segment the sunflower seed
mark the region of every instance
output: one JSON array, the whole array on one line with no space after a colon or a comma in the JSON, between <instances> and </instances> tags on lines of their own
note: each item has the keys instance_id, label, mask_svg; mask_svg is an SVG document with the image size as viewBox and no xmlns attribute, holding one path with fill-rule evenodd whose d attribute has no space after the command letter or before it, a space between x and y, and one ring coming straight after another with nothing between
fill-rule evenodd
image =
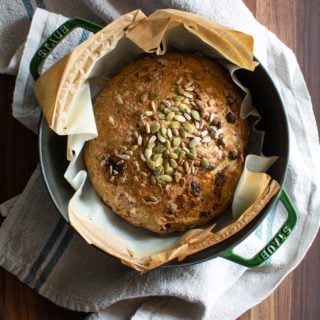
<instances>
[{"instance_id":1,"label":"sunflower seed","mask_svg":"<svg viewBox=\"0 0 320 320\"><path fill-rule=\"evenodd\" d=\"M109 168L109 172L111 176L113 173L113 168L110 164Z\"/></svg>"},{"instance_id":2,"label":"sunflower seed","mask_svg":"<svg viewBox=\"0 0 320 320\"><path fill-rule=\"evenodd\" d=\"M189 170L189 165L188 161L185 161L183 165L184 169L184 170L187 174Z\"/></svg>"},{"instance_id":3,"label":"sunflower seed","mask_svg":"<svg viewBox=\"0 0 320 320\"><path fill-rule=\"evenodd\" d=\"M149 174L143 171L139 171L138 173L142 176L144 177L148 177L149 175Z\"/></svg>"},{"instance_id":4,"label":"sunflower seed","mask_svg":"<svg viewBox=\"0 0 320 320\"><path fill-rule=\"evenodd\" d=\"M211 113L209 119L210 124L214 119L215 116L214 113Z\"/></svg>"},{"instance_id":5,"label":"sunflower seed","mask_svg":"<svg viewBox=\"0 0 320 320\"><path fill-rule=\"evenodd\" d=\"M144 157L143 153L140 153L140 157L143 162L147 161L146 160L145 155Z\"/></svg>"},{"instance_id":6,"label":"sunflower seed","mask_svg":"<svg viewBox=\"0 0 320 320\"><path fill-rule=\"evenodd\" d=\"M163 104L167 107L171 107L171 103L167 100L162 100L162 104Z\"/></svg>"},{"instance_id":7,"label":"sunflower seed","mask_svg":"<svg viewBox=\"0 0 320 320\"><path fill-rule=\"evenodd\" d=\"M130 150L126 150L124 153L130 156L134 155L132 154L134 153Z\"/></svg>"},{"instance_id":8,"label":"sunflower seed","mask_svg":"<svg viewBox=\"0 0 320 320\"><path fill-rule=\"evenodd\" d=\"M115 101L120 104L123 105L123 100L121 95L119 94L118 93L115 97Z\"/></svg>"},{"instance_id":9,"label":"sunflower seed","mask_svg":"<svg viewBox=\"0 0 320 320\"><path fill-rule=\"evenodd\" d=\"M130 158L130 156L126 154L119 154L118 157L123 160L129 160Z\"/></svg>"},{"instance_id":10,"label":"sunflower seed","mask_svg":"<svg viewBox=\"0 0 320 320\"><path fill-rule=\"evenodd\" d=\"M186 119L187 120L191 121L189 120L191 120L191 116L187 113L184 113L183 115Z\"/></svg>"},{"instance_id":11,"label":"sunflower seed","mask_svg":"<svg viewBox=\"0 0 320 320\"><path fill-rule=\"evenodd\" d=\"M178 172L184 173L184 168L182 166L178 166L177 169Z\"/></svg>"},{"instance_id":12,"label":"sunflower seed","mask_svg":"<svg viewBox=\"0 0 320 320\"><path fill-rule=\"evenodd\" d=\"M174 174L175 180L178 184L182 176L181 173L177 172Z\"/></svg>"},{"instance_id":13,"label":"sunflower seed","mask_svg":"<svg viewBox=\"0 0 320 320\"><path fill-rule=\"evenodd\" d=\"M206 137L202 138L202 142L205 143L210 143L211 141L210 137L208 136L204 136Z\"/></svg>"},{"instance_id":14,"label":"sunflower seed","mask_svg":"<svg viewBox=\"0 0 320 320\"><path fill-rule=\"evenodd\" d=\"M113 117L111 116L109 116L108 119L109 123L113 126L115 126L115 122Z\"/></svg>"},{"instance_id":15,"label":"sunflower seed","mask_svg":"<svg viewBox=\"0 0 320 320\"><path fill-rule=\"evenodd\" d=\"M139 180L138 176L134 176L134 181L136 182L140 181Z\"/></svg>"},{"instance_id":16,"label":"sunflower seed","mask_svg":"<svg viewBox=\"0 0 320 320\"><path fill-rule=\"evenodd\" d=\"M175 129L172 129L172 132L174 136L179 136L179 130L177 128L173 128Z\"/></svg>"},{"instance_id":17,"label":"sunflower seed","mask_svg":"<svg viewBox=\"0 0 320 320\"><path fill-rule=\"evenodd\" d=\"M183 77L180 77L176 82L177 85L180 85L182 83L183 79Z\"/></svg>"},{"instance_id":18,"label":"sunflower seed","mask_svg":"<svg viewBox=\"0 0 320 320\"><path fill-rule=\"evenodd\" d=\"M206 137L204 136L208 135L208 131L207 130L203 130L205 131L202 131L200 135L202 136L200 137Z\"/></svg>"},{"instance_id":19,"label":"sunflower seed","mask_svg":"<svg viewBox=\"0 0 320 320\"><path fill-rule=\"evenodd\" d=\"M145 125L145 130L147 134L150 134L150 125L148 124Z\"/></svg>"},{"instance_id":20,"label":"sunflower seed","mask_svg":"<svg viewBox=\"0 0 320 320\"><path fill-rule=\"evenodd\" d=\"M141 146L143 141L143 139L141 135L139 135L138 138L137 142L139 146Z\"/></svg>"},{"instance_id":21,"label":"sunflower seed","mask_svg":"<svg viewBox=\"0 0 320 320\"><path fill-rule=\"evenodd\" d=\"M186 98L191 99L193 99L193 95L188 92L184 92L183 94Z\"/></svg>"},{"instance_id":22,"label":"sunflower seed","mask_svg":"<svg viewBox=\"0 0 320 320\"><path fill-rule=\"evenodd\" d=\"M189 92L193 92L195 89L195 87L193 86L191 86L184 89Z\"/></svg>"},{"instance_id":23,"label":"sunflower seed","mask_svg":"<svg viewBox=\"0 0 320 320\"><path fill-rule=\"evenodd\" d=\"M150 179L152 185L156 185L157 182L153 174L152 176L151 174Z\"/></svg>"},{"instance_id":24,"label":"sunflower seed","mask_svg":"<svg viewBox=\"0 0 320 320\"><path fill-rule=\"evenodd\" d=\"M190 148L197 146L200 142L199 138L194 138L188 143L190 144L188 144Z\"/></svg>"},{"instance_id":25,"label":"sunflower seed","mask_svg":"<svg viewBox=\"0 0 320 320\"><path fill-rule=\"evenodd\" d=\"M139 169L139 164L136 160L134 163L133 161L133 164L138 171Z\"/></svg>"},{"instance_id":26,"label":"sunflower seed","mask_svg":"<svg viewBox=\"0 0 320 320\"><path fill-rule=\"evenodd\" d=\"M151 143L155 142L157 138L156 137L155 135L152 135L149 140L149 143Z\"/></svg>"},{"instance_id":27,"label":"sunflower seed","mask_svg":"<svg viewBox=\"0 0 320 320\"><path fill-rule=\"evenodd\" d=\"M147 101L148 97L148 92L147 94L146 92L142 94L141 97L141 102L143 102Z\"/></svg>"},{"instance_id":28,"label":"sunflower seed","mask_svg":"<svg viewBox=\"0 0 320 320\"><path fill-rule=\"evenodd\" d=\"M156 105L154 101L151 101L151 107L154 113L156 112Z\"/></svg>"}]
</instances>

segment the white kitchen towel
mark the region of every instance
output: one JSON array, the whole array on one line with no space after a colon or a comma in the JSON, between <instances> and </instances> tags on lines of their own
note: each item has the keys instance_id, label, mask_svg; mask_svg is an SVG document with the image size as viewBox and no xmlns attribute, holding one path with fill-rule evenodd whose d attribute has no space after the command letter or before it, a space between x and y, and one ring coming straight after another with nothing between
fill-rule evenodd
<instances>
[{"instance_id":1,"label":"white kitchen towel","mask_svg":"<svg viewBox=\"0 0 320 320\"><path fill-rule=\"evenodd\" d=\"M13 104L13 115L35 131L39 110L32 91L33 82L29 73L29 62L41 43L64 21L65 17L42 10L33 12L36 6L44 8L70 16L81 16L95 21L107 23L118 16L139 7L147 14L158 8L174 8L191 11L218 22L253 35L255 39L255 55L271 75L281 95L288 115L291 143L289 168L285 186L298 211L299 217L297 227L282 247L277 251L269 262L259 268L247 269L220 258L196 265L182 268L161 268L142 275L122 265L115 259L88 245L64 222L55 209L46 191L38 168L34 173L22 195L1 205L0 211L6 218L0 229L0 264L40 293L59 305L75 310L93 312L87 319L234 319L269 295L289 272L301 261L315 237L319 227L320 205L320 190L316 187L320 177L318 161L320 154L317 130L310 97L294 54L270 32L258 23L240 0L168 1L124 1L120 0L62 1L21 0L13 2L1 0L0 40L8 46L0 49L0 67L2 72L18 73ZM269 215L261 227L236 249L247 254L263 244L279 227L285 216L284 209L280 206ZM90 35L84 31L76 31L72 38L66 39L53 55L49 64ZM22 24L26 30L28 16L34 18L24 46L20 46L25 34L20 31Z\"/></svg>"}]
</instances>

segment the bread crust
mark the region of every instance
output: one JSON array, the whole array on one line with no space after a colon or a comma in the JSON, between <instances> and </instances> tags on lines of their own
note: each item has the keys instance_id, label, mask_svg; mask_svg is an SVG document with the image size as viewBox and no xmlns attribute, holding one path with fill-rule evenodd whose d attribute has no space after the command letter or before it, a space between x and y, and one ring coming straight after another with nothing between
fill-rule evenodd
<instances>
[{"instance_id":1,"label":"bread crust","mask_svg":"<svg viewBox=\"0 0 320 320\"><path fill-rule=\"evenodd\" d=\"M117 214L132 224L159 233L166 233L185 230L205 223L224 212L231 202L236 185L242 172L249 129L248 122L240 117L241 95L227 72L220 64L199 55L182 53L168 53L162 56L149 55L130 63L111 79L96 99L94 109L98 133L98 137L86 143L84 150L84 160L92 183L102 200Z\"/></svg>"}]
</instances>

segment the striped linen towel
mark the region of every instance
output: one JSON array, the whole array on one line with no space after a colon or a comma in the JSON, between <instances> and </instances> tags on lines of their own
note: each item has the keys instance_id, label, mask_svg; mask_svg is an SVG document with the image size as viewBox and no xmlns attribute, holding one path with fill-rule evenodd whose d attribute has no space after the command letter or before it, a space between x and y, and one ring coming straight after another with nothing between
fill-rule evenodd
<instances>
[{"instance_id":1,"label":"striped linen towel","mask_svg":"<svg viewBox=\"0 0 320 320\"><path fill-rule=\"evenodd\" d=\"M170 0L155 1L91 0L87 1L19 0L12 2L5 0L0 2L0 41L8 46L0 46L0 72L17 74L13 105L13 115L35 132L40 112L32 91L33 81L29 73L29 61L40 45L66 18L58 13L68 16L79 16L101 23L108 23L119 15L140 7L147 15L158 8L170 7L195 12L218 22L251 34L255 37L255 54L272 76L288 112L291 141L291 150L288 174L285 186L297 208L299 215L298 225L289 239L265 265L255 269L248 269L219 258L193 266L172 269L161 268L143 275L122 265L116 260L88 245L69 227L55 209L46 191L38 168L34 173L22 194L0 205L0 213L6 217L0 229L0 264L45 297L60 305L74 310L90 312L89 319L233 319L268 296L288 273L301 261L314 239L319 227L320 192L317 186L320 176L317 160L320 156L318 136L310 98L294 54L270 32L258 23L240 0L224 0L184 1ZM262 226L236 249L247 256L263 245L279 227L286 214L280 206L267 217ZM77 29L55 52L47 63L47 67L91 34Z\"/></svg>"}]
</instances>

